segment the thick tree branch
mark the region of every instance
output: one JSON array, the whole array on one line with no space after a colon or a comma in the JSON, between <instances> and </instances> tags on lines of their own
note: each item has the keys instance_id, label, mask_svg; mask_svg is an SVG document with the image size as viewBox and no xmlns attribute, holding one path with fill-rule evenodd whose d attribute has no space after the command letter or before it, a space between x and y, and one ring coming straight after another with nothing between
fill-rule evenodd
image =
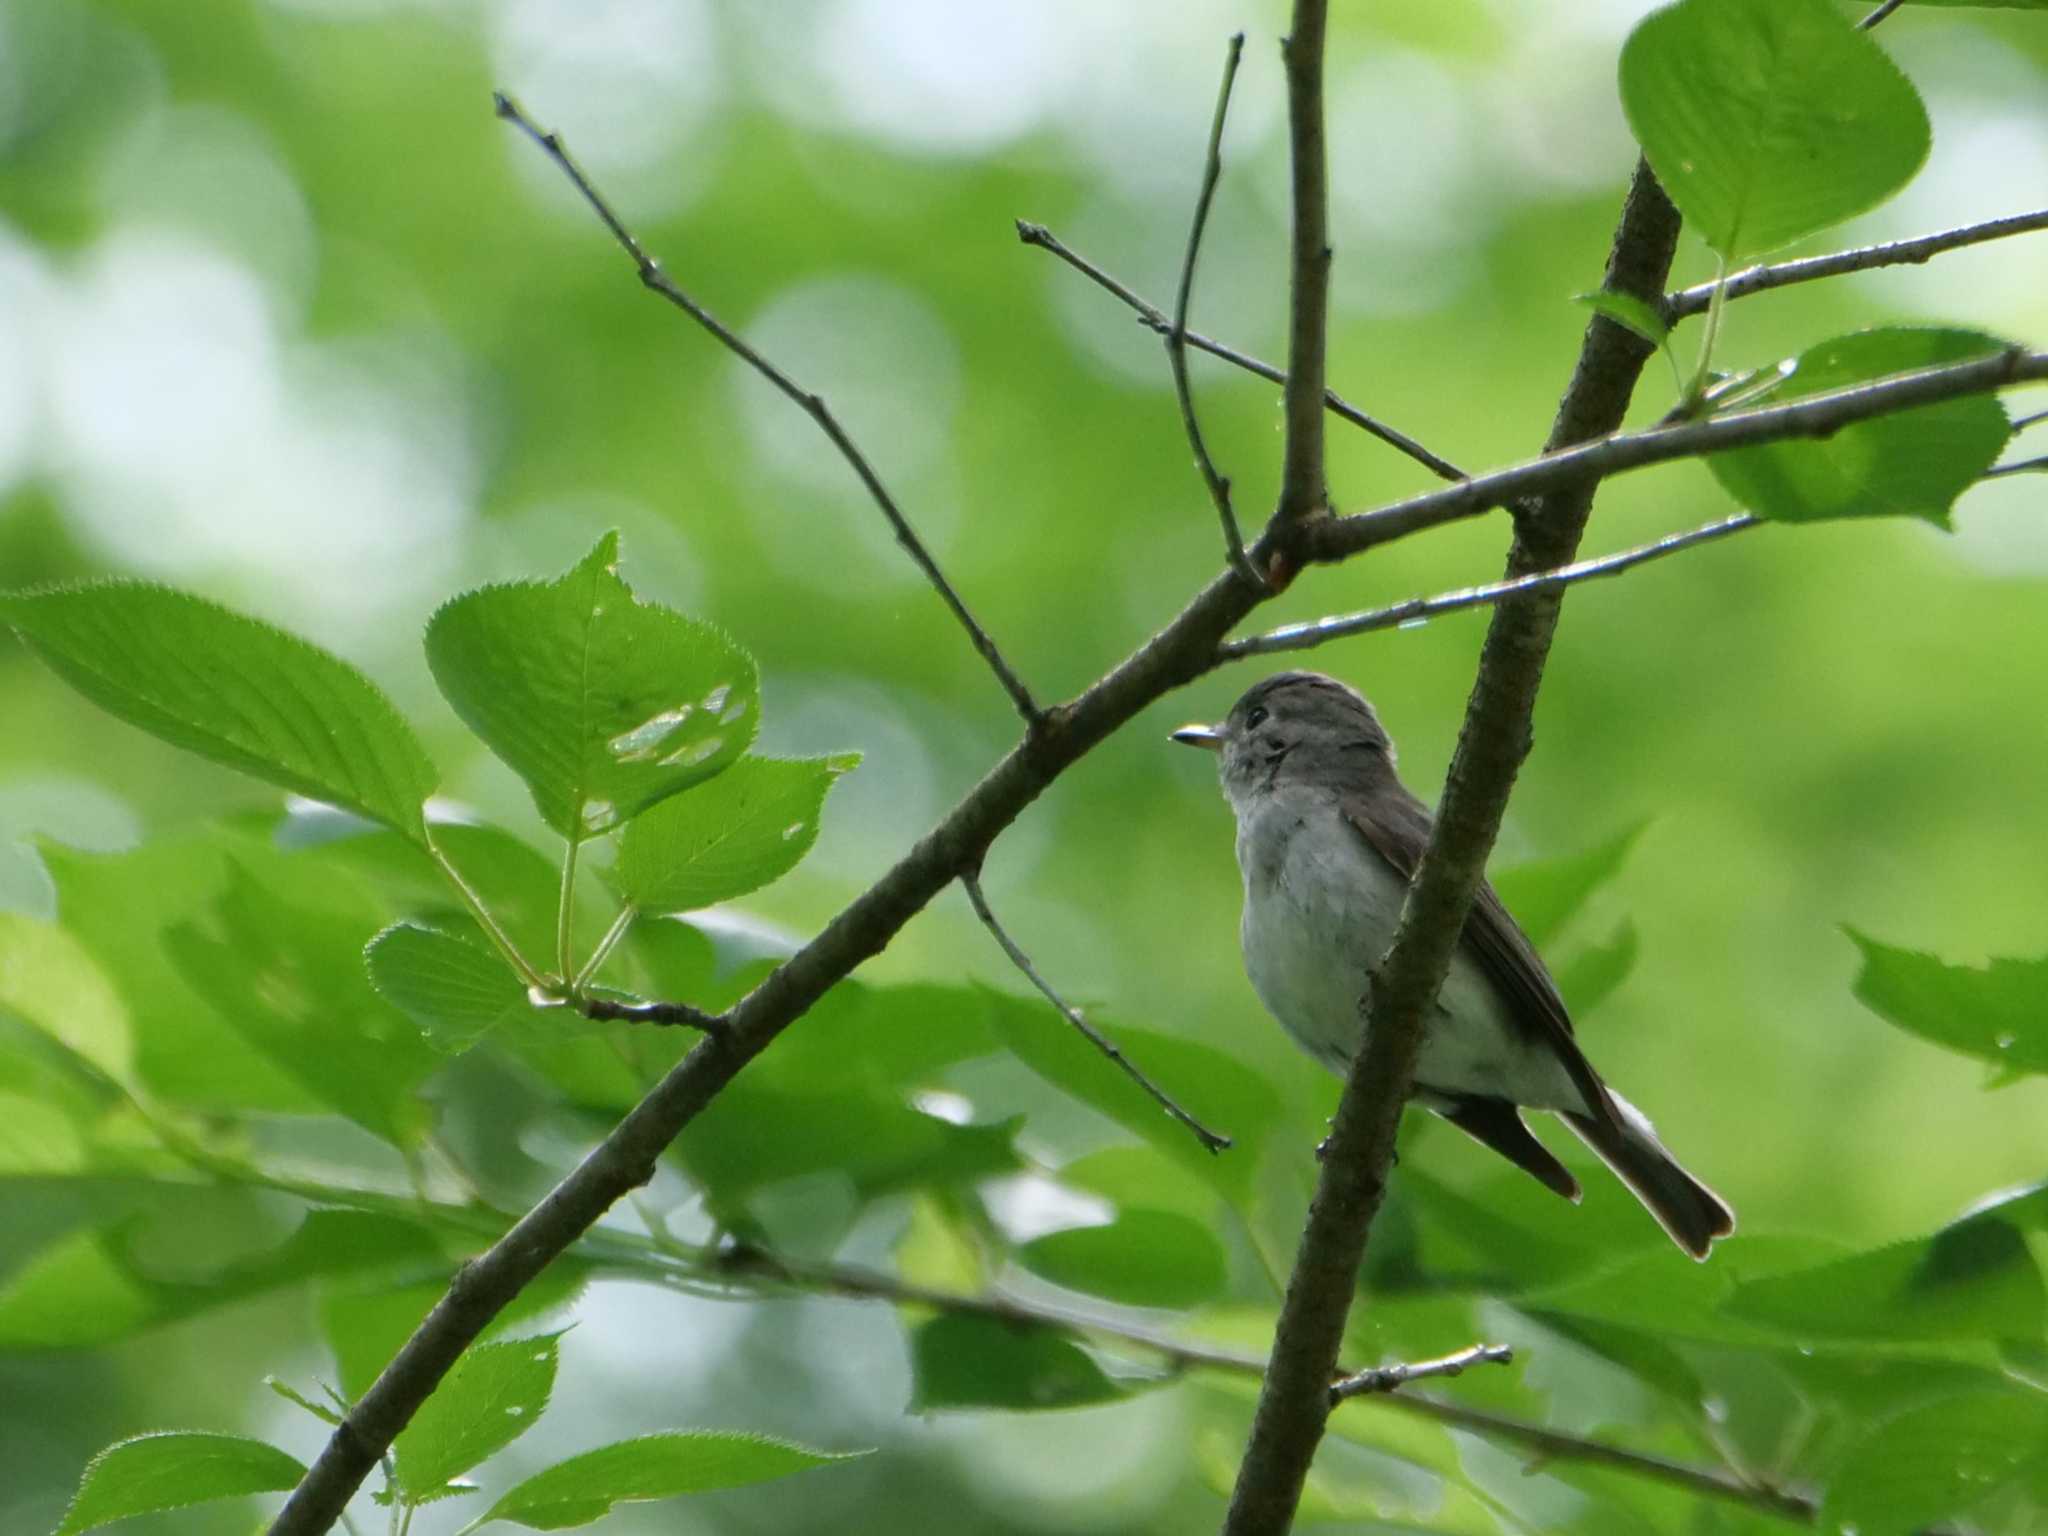
<instances>
[{"instance_id":1,"label":"thick tree branch","mask_svg":"<svg viewBox=\"0 0 2048 1536\"><path fill-rule=\"evenodd\" d=\"M1324 412L1329 284L1332 258L1328 229L1328 180L1322 81L1328 0L1295 0L1290 34L1281 43L1287 87L1292 191L1290 305L1286 378L1283 388L1284 439L1281 487L1272 523L1282 526L1325 512L1329 502L1324 453Z\"/></svg>"},{"instance_id":2,"label":"thick tree branch","mask_svg":"<svg viewBox=\"0 0 2048 1536\"><path fill-rule=\"evenodd\" d=\"M1533 707L1563 595L1550 587L1518 593L1496 606L1441 806L1394 941L1362 1005L1370 1022L1345 1083L1276 1333L1272 1354L1224 1529L1226 1536L1279 1536L1291 1527L1303 1484L1330 1411L1329 1390L1371 1223L1383 1198L1402 1109L1410 1091L1427 1017L1442 986L1519 768L1530 745ZM1651 348L1598 315L1591 322L1550 438L1553 450L1616 428ZM1610 257L1605 286L1648 301L1663 292L1680 220L1646 164L1639 163ZM1507 566L1510 579L1570 564L1592 504L1592 481L1553 488L1519 523Z\"/></svg>"},{"instance_id":3,"label":"thick tree branch","mask_svg":"<svg viewBox=\"0 0 2048 1536\"><path fill-rule=\"evenodd\" d=\"M1043 225L1019 219L1015 224L1021 243L1048 251L1130 308L1147 328L1163 336L1172 332L1174 323L1164 312L1102 268L1073 250ZM1465 472L1413 438L1351 404L1333 390L1326 388L1323 397L1325 409L1420 463L1442 479L1454 481L1465 478ZM1286 371L1191 329L1185 334L1188 345L1275 384L1285 385Z\"/></svg>"},{"instance_id":4,"label":"thick tree branch","mask_svg":"<svg viewBox=\"0 0 2048 1536\"><path fill-rule=\"evenodd\" d=\"M995 917L981 889L978 874L964 871L958 878L977 916L990 932L1011 962L1072 1026L1151 1097L1171 1117L1186 1126L1210 1153L1220 1153L1233 1145L1232 1137L1210 1130L1158 1086L1109 1039L1088 1022L1083 1014L1051 987Z\"/></svg>"},{"instance_id":5,"label":"thick tree branch","mask_svg":"<svg viewBox=\"0 0 2048 1536\"><path fill-rule=\"evenodd\" d=\"M1232 501L1229 480L1220 474L1207 449L1194 405L1186 360L1187 324L1197 259L1213 195L1221 173L1221 142L1232 89L1243 49L1244 35L1241 31L1231 37L1208 142L1206 157L1177 292L1173 321L1165 340L1178 406L1193 455L1219 515L1228 560L1254 585L1264 586L1264 577L1249 564Z\"/></svg>"},{"instance_id":6,"label":"thick tree branch","mask_svg":"<svg viewBox=\"0 0 2048 1536\"><path fill-rule=\"evenodd\" d=\"M1302 533L1303 554L1313 560L1339 560L1400 537L1535 496L1551 496L1633 469L1791 437L1824 438L1850 424L1965 395L1985 393L2018 382L2048 379L2048 352L2012 348L1961 363L1915 370L1762 408L1736 411L1704 420L1597 437L1520 464L1362 513L1318 521Z\"/></svg>"},{"instance_id":7,"label":"thick tree branch","mask_svg":"<svg viewBox=\"0 0 2048 1536\"><path fill-rule=\"evenodd\" d=\"M1036 724L1041 714L1031 694L960 597L873 468L820 395L803 388L681 288L650 255L568 153L557 134L540 130L505 93L493 93L495 112L538 144L564 173L633 262L643 285L688 315L813 419L852 469L889 524L897 540L948 607L1028 725Z\"/></svg>"},{"instance_id":8,"label":"thick tree branch","mask_svg":"<svg viewBox=\"0 0 2048 1536\"><path fill-rule=\"evenodd\" d=\"M2048 228L2048 208L1916 237L1775 264L1751 266L1728 276L1725 297L1729 301L1766 290L1847 274L1905 264L1922 264L1941 253ZM1660 310L1670 323L1706 311L1714 286L1710 281L1670 293L1661 300Z\"/></svg>"}]
</instances>

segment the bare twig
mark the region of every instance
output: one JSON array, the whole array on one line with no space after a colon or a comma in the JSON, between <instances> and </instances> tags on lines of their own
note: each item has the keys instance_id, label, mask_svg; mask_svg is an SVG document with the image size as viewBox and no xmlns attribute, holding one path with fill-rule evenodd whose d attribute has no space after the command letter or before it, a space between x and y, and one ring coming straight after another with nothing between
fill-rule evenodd
<instances>
[{"instance_id":1,"label":"bare twig","mask_svg":"<svg viewBox=\"0 0 2048 1536\"><path fill-rule=\"evenodd\" d=\"M1291 188L1289 311L1287 377L1283 387L1284 440L1281 485L1272 525L1280 528L1326 512L1330 501L1325 468L1324 410L1329 284L1332 258L1328 229L1328 184L1323 97L1323 62L1328 0L1295 0L1290 31L1281 44L1288 99Z\"/></svg>"},{"instance_id":2,"label":"bare twig","mask_svg":"<svg viewBox=\"0 0 2048 1536\"><path fill-rule=\"evenodd\" d=\"M1360 514L1321 520L1303 531L1304 555L1313 560L1340 559L1408 534L1534 496L1554 494L1573 485L1584 487L1630 469L1793 437L1825 437L1850 424L1942 400L1987 392L2018 382L2048 379L2048 352L2011 348L1959 363L1909 371L1772 406L1723 414L1705 420L1597 437L1514 466Z\"/></svg>"},{"instance_id":3,"label":"bare twig","mask_svg":"<svg viewBox=\"0 0 2048 1536\"><path fill-rule=\"evenodd\" d=\"M1127 1075L1173 1118L1187 1127L1210 1153L1220 1153L1233 1145L1232 1137L1210 1130L1160 1088L1108 1038L1092 1026L1078 1009L1066 1002L1044 978L995 917L986 900L976 872L963 872L958 878L977 916L991 933L1012 963L1073 1027Z\"/></svg>"},{"instance_id":4,"label":"bare twig","mask_svg":"<svg viewBox=\"0 0 2048 1536\"><path fill-rule=\"evenodd\" d=\"M1147 328L1163 336L1172 333L1173 321L1162 311L1108 272L1073 250L1041 224L1018 219L1016 226L1021 242L1048 251L1130 308ZM1334 391L1324 389L1325 409L1413 459L1444 480L1464 480L1466 472L1404 433L1356 407ZM1190 329L1186 335L1188 345L1275 384L1285 384L1285 370Z\"/></svg>"},{"instance_id":5,"label":"bare twig","mask_svg":"<svg viewBox=\"0 0 2048 1536\"><path fill-rule=\"evenodd\" d=\"M2015 418L2011 425L2011 430L2015 435L2043 422L2048 420L2048 409Z\"/></svg>"},{"instance_id":6,"label":"bare twig","mask_svg":"<svg viewBox=\"0 0 2048 1536\"><path fill-rule=\"evenodd\" d=\"M1331 1411L1329 1391L1370 1228L1381 1203L1429 1012L1440 992L1530 738L1530 719L1563 596L1553 587L1517 594L1496 606L1442 802L1394 939L1361 1006L1370 1021L1347 1075L1283 1305L1251 1432L1224 1526L1225 1536L1283 1536L1291 1527L1309 1467ZM1652 348L1637 336L1595 316L1549 438L1551 449L1615 431ZM1609 259L1605 287L1648 301L1663 291L1680 219L1646 164L1639 164ZM1518 516L1507 575L1511 579L1570 564L1591 508L1594 485L1564 482L1552 488L1532 510Z\"/></svg>"},{"instance_id":7,"label":"bare twig","mask_svg":"<svg viewBox=\"0 0 2048 1536\"><path fill-rule=\"evenodd\" d=\"M1415 1380L1459 1376L1470 1366L1486 1363L1509 1364L1514 1356L1510 1346L1497 1344L1478 1344L1446 1356L1420 1361L1369 1368L1344 1376L1328 1389L1331 1407L1353 1398L1390 1393Z\"/></svg>"},{"instance_id":8,"label":"bare twig","mask_svg":"<svg viewBox=\"0 0 2048 1536\"><path fill-rule=\"evenodd\" d=\"M1182 420L1194 457L1218 511L1229 563L1257 587L1265 586L1264 576L1249 563L1232 503L1229 479L1220 474L1205 444L1193 402L1186 361L1187 323L1197 259L1213 195L1221 173L1221 143L1231 92L1243 48L1244 34L1240 31L1231 37L1211 128L1204 168L1183 262L1172 325L1164 339Z\"/></svg>"},{"instance_id":9,"label":"bare twig","mask_svg":"<svg viewBox=\"0 0 2048 1536\"><path fill-rule=\"evenodd\" d=\"M1635 566L1760 525L1762 520L1746 512L1610 555L1579 561L1561 568L1409 600L1376 609L1284 626L1262 634L1227 642L1218 649L1223 660L1311 648L1336 639L1415 624L1444 613L1492 605L1519 594L1616 575Z\"/></svg>"},{"instance_id":10,"label":"bare twig","mask_svg":"<svg viewBox=\"0 0 2048 1536\"><path fill-rule=\"evenodd\" d=\"M1866 15L1857 24L1859 29L1866 30L1872 29L1900 8L1906 0L1884 0Z\"/></svg>"},{"instance_id":11,"label":"bare twig","mask_svg":"<svg viewBox=\"0 0 2048 1536\"><path fill-rule=\"evenodd\" d=\"M583 1016L594 1021L613 1021L693 1028L715 1039L723 1036L729 1027L727 1016L709 1013L686 1004L669 1002L628 1003L599 997L584 997L575 1006Z\"/></svg>"},{"instance_id":12,"label":"bare twig","mask_svg":"<svg viewBox=\"0 0 2048 1536\"><path fill-rule=\"evenodd\" d=\"M1997 465L1985 472L1981 478L1988 479L2022 473L2048 471L2048 455L2030 459L2010 462Z\"/></svg>"},{"instance_id":13,"label":"bare twig","mask_svg":"<svg viewBox=\"0 0 2048 1536\"><path fill-rule=\"evenodd\" d=\"M2048 208L1925 235L1775 264L1750 266L1728 276L1725 297L1730 300L1775 288L1884 267L1925 263L1936 255L1982 243L2048 229ZM1661 300L1661 312L1670 323L1707 310L1715 284L1708 282L1670 293Z\"/></svg>"},{"instance_id":14,"label":"bare twig","mask_svg":"<svg viewBox=\"0 0 2048 1536\"><path fill-rule=\"evenodd\" d=\"M557 134L540 130L505 92L493 92L495 113L527 135L554 161L633 262L643 285L684 312L813 419L852 469L889 524L897 540L954 615L1027 724L1036 727L1042 715L1031 694L962 600L873 468L820 395L803 388L681 288L640 243L570 155Z\"/></svg>"}]
</instances>

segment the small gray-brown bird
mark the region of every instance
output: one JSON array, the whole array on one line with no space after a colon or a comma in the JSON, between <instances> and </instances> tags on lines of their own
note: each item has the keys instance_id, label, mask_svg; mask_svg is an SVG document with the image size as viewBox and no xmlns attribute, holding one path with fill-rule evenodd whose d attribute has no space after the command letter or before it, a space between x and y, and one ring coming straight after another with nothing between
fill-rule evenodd
<instances>
[{"instance_id":1,"label":"small gray-brown bird","mask_svg":"<svg viewBox=\"0 0 2048 1536\"><path fill-rule=\"evenodd\" d=\"M1364 1040L1359 1004L1391 940L1431 831L1432 814L1399 780L1392 743L1365 697L1334 678L1290 671L1265 679L1244 693L1221 725L1184 727L1172 739L1219 751L1221 784L1238 821L1237 854L1246 894L1240 935L1247 972L1263 1004L1307 1052L1341 1075ZM1698 1259L1734 1227L1734 1212L1665 1150L1645 1115L1603 1083L1577 1044L1564 1002L1533 946L1488 884L1481 884L1422 1048L1413 1093L1429 1108L1570 1200L1581 1197L1577 1180L1527 1128L1521 1108L1553 1110L1607 1163L1682 1248Z\"/></svg>"}]
</instances>

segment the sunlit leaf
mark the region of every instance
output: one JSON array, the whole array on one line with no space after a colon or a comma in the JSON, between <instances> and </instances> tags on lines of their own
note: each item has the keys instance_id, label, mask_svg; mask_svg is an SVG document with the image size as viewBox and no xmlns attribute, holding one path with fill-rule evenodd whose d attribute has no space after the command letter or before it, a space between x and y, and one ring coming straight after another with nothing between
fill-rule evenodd
<instances>
[{"instance_id":1,"label":"sunlit leaf","mask_svg":"<svg viewBox=\"0 0 2048 1536\"><path fill-rule=\"evenodd\" d=\"M1166 1308L1188 1308L1220 1296L1226 1283L1225 1254L1210 1229L1188 1217L1158 1210L1125 1209L1108 1225L1067 1229L1037 1238L1018 1249L1017 1259L1027 1269L1053 1283L1127 1305Z\"/></svg>"},{"instance_id":2,"label":"sunlit leaf","mask_svg":"<svg viewBox=\"0 0 2048 1536\"><path fill-rule=\"evenodd\" d=\"M529 1010L526 991L501 957L463 939L410 924L396 924L377 935L364 953L372 986L413 1021L436 1049L453 1054L466 1050L500 1024Z\"/></svg>"},{"instance_id":3,"label":"sunlit leaf","mask_svg":"<svg viewBox=\"0 0 2048 1536\"><path fill-rule=\"evenodd\" d=\"M454 1479L530 1430L547 1406L559 1365L559 1334L472 1345L393 1442L399 1493L413 1503L436 1495Z\"/></svg>"},{"instance_id":4,"label":"sunlit leaf","mask_svg":"<svg viewBox=\"0 0 2048 1536\"><path fill-rule=\"evenodd\" d=\"M467 1531L497 1519L540 1530L557 1530L593 1523L619 1503L650 1501L758 1483L835 1462L857 1458L868 1452L826 1452L767 1437L725 1431L678 1431L641 1436L575 1455L525 1479L501 1496Z\"/></svg>"},{"instance_id":5,"label":"sunlit leaf","mask_svg":"<svg viewBox=\"0 0 2048 1536\"><path fill-rule=\"evenodd\" d=\"M1772 249L1862 212L1889 198L1917 172L1930 146L1930 127L1918 93L1878 45L1827 0L1682 0L1650 14L1632 31L1621 52L1620 79L1623 110L1655 173L1686 219L1714 249L1730 260Z\"/></svg>"},{"instance_id":6,"label":"sunlit leaf","mask_svg":"<svg viewBox=\"0 0 2048 1536\"><path fill-rule=\"evenodd\" d=\"M299 794L359 813L416 839L423 836L423 806L438 777L407 723L374 684L347 663L290 634L184 593L139 582L118 581L37 592L0 595L0 614L55 671L102 708L165 741Z\"/></svg>"},{"instance_id":7,"label":"sunlit leaf","mask_svg":"<svg viewBox=\"0 0 2048 1536\"><path fill-rule=\"evenodd\" d=\"M98 1454L86 1468L81 1483L54 1536L69 1536L132 1516L295 1487L307 1471L302 1462L266 1443L237 1436L196 1432L166 1432L140 1436L114 1444Z\"/></svg>"},{"instance_id":8,"label":"sunlit leaf","mask_svg":"<svg viewBox=\"0 0 2048 1536\"><path fill-rule=\"evenodd\" d=\"M614 880L626 901L650 912L685 912L744 896L793 870L815 842L825 797L836 779L859 763L858 753L807 759L742 758L709 783L662 802L629 825L621 840Z\"/></svg>"},{"instance_id":9,"label":"sunlit leaf","mask_svg":"<svg viewBox=\"0 0 2048 1536\"><path fill-rule=\"evenodd\" d=\"M1994 463L2011 434L2010 420L1997 396L1987 393L1949 400L1847 425L1822 439L1787 439L1710 455L1707 465L1727 492L1757 516L1790 522L1891 515L1914 516L1946 528L1953 504ZM1772 393L1771 404L1785 404L1803 395L1843 388L1915 369L1965 361L2001 351L2006 344L1984 333L1955 329L1889 327L1837 337L1800 354L1789 377Z\"/></svg>"},{"instance_id":10,"label":"sunlit leaf","mask_svg":"<svg viewBox=\"0 0 2048 1536\"><path fill-rule=\"evenodd\" d=\"M1017 1327L1001 1320L964 1315L945 1315L918 1326L911 1341L915 1383L911 1407L915 1413L951 1409L995 1409L1028 1410L1067 1408L1115 1400L1127 1394L1083 1349L1053 1330Z\"/></svg>"},{"instance_id":11,"label":"sunlit leaf","mask_svg":"<svg viewBox=\"0 0 2048 1536\"><path fill-rule=\"evenodd\" d=\"M1858 1442L1830 1477L1818 1524L1829 1531L1854 1530L1861 1536L1906 1536L1968 1512L2048 1462L2048 1395L2009 1391L1942 1400L1906 1412L1878 1427Z\"/></svg>"},{"instance_id":12,"label":"sunlit leaf","mask_svg":"<svg viewBox=\"0 0 2048 1536\"><path fill-rule=\"evenodd\" d=\"M19 914L0 912L0 1012L17 1016L118 1084L130 1081L134 1052L126 1010L90 955L71 935L52 925Z\"/></svg>"},{"instance_id":13,"label":"sunlit leaf","mask_svg":"<svg viewBox=\"0 0 2048 1536\"><path fill-rule=\"evenodd\" d=\"M580 840L620 826L667 796L710 778L739 758L758 728L759 680L752 658L715 627L637 598L617 573L618 537L611 532L560 579L489 586L453 599L434 616L425 635L428 660L440 689L471 729L526 781L545 820L564 837Z\"/></svg>"},{"instance_id":14,"label":"sunlit leaf","mask_svg":"<svg viewBox=\"0 0 2048 1536\"><path fill-rule=\"evenodd\" d=\"M1886 946L1853 930L1846 930L1863 954L1863 966L1854 985L1856 997L1889 1022L1929 1042L2018 1072L2048 1073L2048 960L1998 959L1981 968L1948 964L1931 955Z\"/></svg>"}]
</instances>

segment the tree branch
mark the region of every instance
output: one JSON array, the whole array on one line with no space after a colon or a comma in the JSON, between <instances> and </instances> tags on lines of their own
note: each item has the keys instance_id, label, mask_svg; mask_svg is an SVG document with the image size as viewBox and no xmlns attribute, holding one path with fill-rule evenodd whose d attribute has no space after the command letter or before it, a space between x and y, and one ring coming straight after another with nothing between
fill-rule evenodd
<instances>
[{"instance_id":1,"label":"tree branch","mask_svg":"<svg viewBox=\"0 0 2048 1536\"><path fill-rule=\"evenodd\" d=\"M686 1026L715 1037L728 1028L726 1018L682 1003L662 1002L630 1003L599 997L584 997L577 1002L577 1011L590 1020Z\"/></svg>"},{"instance_id":2,"label":"tree branch","mask_svg":"<svg viewBox=\"0 0 2048 1536\"><path fill-rule=\"evenodd\" d=\"M2021 473L2048 471L2048 455L2025 460L2014 461L1997 465L1986 471L1981 478L1990 479Z\"/></svg>"},{"instance_id":3,"label":"tree branch","mask_svg":"<svg viewBox=\"0 0 2048 1536\"><path fill-rule=\"evenodd\" d=\"M1174 324L1166 314L1102 268L1073 250L1043 225L1019 219L1015 224L1021 243L1045 250L1063 261L1131 309L1144 326L1163 336L1171 333ZM1466 472L1404 433L1351 404L1333 390L1326 388L1323 397L1325 409L1413 459L1444 480L1464 480ZM1285 385L1287 375L1284 370L1191 329L1185 334L1188 345L1275 384Z\"/></svg>"},{"instance_id":4,"label":"tree branch","mask_svg":"<svg viewBox=\"0 0 2048 1536\"><path fill-rule=\"evenodd\" d=\"M1307 1473L1330 1411L1329 1390L1370 1227L1384 1194L1401 1112L1410 1091L1429 1011L1441 990L1518 770L1528 750L1534 702L1562 600L1559 588L1519 592L1496 606L1440 809L1394 940L1362 1005L1369 1023L1346 1079L1280 1319L1251 1434L1224 1526L1225 1536L1282 1536L1292 1523ZM1593 317L1551 434L1552 449L1615 430L1651 347L1602 316ZM1650 301L1663 291L1680 221L1646 164L1639 163L1610 257L1605 287ZM1558 485L1518 521L1507 569L1510 579L1570 564L1591 508L1593 482Z\"/></svg>"},{"instance_id":5,"label":"tree branch","mask_svg":"<svg viewBox=\"0 0 2048 1536\"><path fill-rule=\"evenodd\" d=\"M1486 1363L1507 1364L1513 1361L1513 1351L1508 1345L1473 1345L1450 1355L1427 1360L1373 1367L1344 1376L1329 1388L1329 1401L1332 1408L1350 1399L1390 1393L1415 1380L1456 1377L1473 1365Z\"/></svg>"},{"instance_id":6,"label":"tree branch","mask_svg":"<svg viewBox=\"0 0 2048 1536\"><path fill-rule=\"evenodd\" d=\"M1728 276L1725 298L1731 300L1767 290L1852 273L1905 264L1922 264L1941 253L2048 228L2048 208L1944 231L1787 262L1749 267ZM1658 306L1666 321L1672 323L1707 310L1715 284L1708 282L1667 294Z\"/></svg>"},{"instance_id":7,"label":"tree branch","mask_svg":"<svg viewBox=\"0 0 2048 1536\"><path fill-rule=\"evenodd\" d=\"M1249 563L1231 500L1230 481L1219 473L1206 447L1193 402L1186 360L1187 323L1197 258L1212 199L1221 171L1221 141L1232 89L1244 42L1242 31L1231 36L1211 129L1204 168L1177 292L1173 322L1164 340L1183 424L1198 467L1219 514L1229 564L1257 586L1264 586L1264 577Z\"/></svg>"},{"instance_id":8,"label":"tree branch","mask_svg":"<svg viewBox=\"0 0 2048 1536\"><path fill-rule=\"evenodd\" d=\"M1914 370L1764 408L1737 411L1694 422L1598 437L1517 465L1362 513L1319 521L1303 531L1304 556L1320 561L1341 559L1398 538L1532 496L1553 495L1636 468L1794 437L1823 438L1853 423L1944 400L1991 391L2018 382L2048 379L2048 352L2011 348L1965 362Z\"/></svg>"},{"instance_id":9,"label":"tree branch","mask_svg":"<svg viewBox=\"0 0 2048 1536\"><path fill-rule=\"evenodd\" d=\"M1417 624L1440 614L1495 604L1519 594L1616 575L1644 563L1760 525L1762 520L1746 512L1616 553L1524 576L1408 600L1381 608L1284 626L1259 635L1232 640L1218 648L1225 662L1252 656L1307 649L1341 638Z\"/></svg>"},{"instance_id":10,"label":"tree branch","mask_svg":"<svg viewBox=\"0 0 2048 1536\"><path fill-rule=\"evenodd\" d=\"M1079 1010L1065 1001L1038 972L1031 961L999 923L986 900L976 873L964 872L958 877L977 916L991 933L1012 963L1076 1030L1128 1076L1173 1118L1187 1127L1210 1153L1220 1153L1233 1145L1232 1137L1210 1130L1159 1087L1109 1039L1090 1024Z\"/></svg>"},{"instance_id":11,"label":"tree branch","mask_svg":"<svg viewBox=\"0 0 2048 1536\"><path fill-rule=\"evenodd\" d=\"M1324 454L1324 411L1329 283L1332 257L1328 232L1328 195L1323 93L1323 65L1328 0L1295 0L1290 34L1281 43L1287 87L1292 190L1290 312L1286 378L1283 388L1284 439L1281 487L1272 525L1282 527L1327 511L1329 501Z\"/></svg>"},{"instance_id":12,"label":"tree branch","mask_svg":"<svg viewBox=\"0 0 2048 1536\"><path fill-rule=\"evenodd\" d=\"M569 154L557 134L540 130L504 92L493 92L495 113L527 135L554 161L634 263L642 284L681 310L810 416L848 463L889 524L899 542L958 621L1028 726L1037 724L1041 713L1028 689L960 597L873 468L820 395L803 388L671 280L655 258L648 253Z\"/></svg>"}]
</instances>

